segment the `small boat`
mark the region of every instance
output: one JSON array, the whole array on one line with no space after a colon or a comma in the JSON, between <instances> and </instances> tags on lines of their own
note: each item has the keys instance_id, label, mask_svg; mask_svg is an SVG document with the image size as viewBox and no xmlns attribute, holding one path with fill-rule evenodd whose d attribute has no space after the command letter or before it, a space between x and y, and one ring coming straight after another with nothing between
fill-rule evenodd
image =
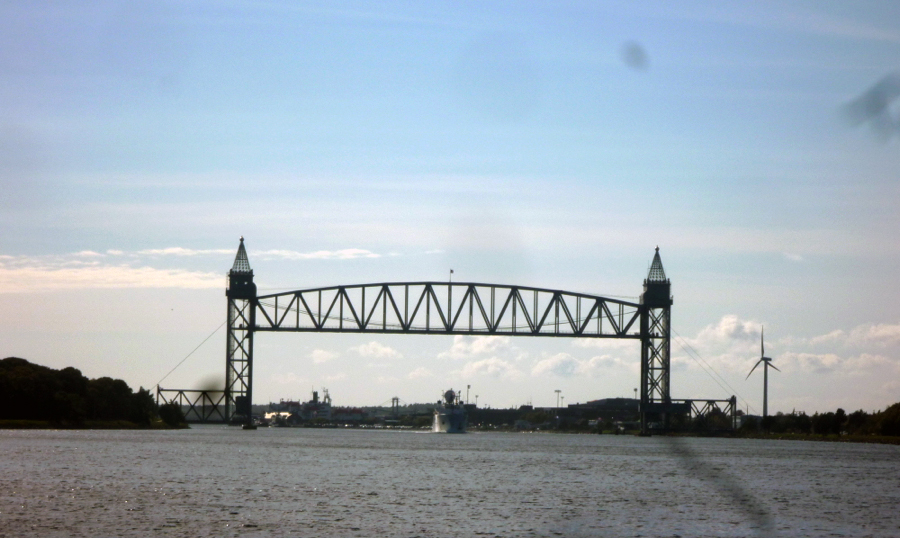
<instances>
[{"instance_id":1,"label":"small boat","mask_svg":"<svg viewBox=\"0 0 900 538\"><path fill-rule=\"evenodd\" d=\"M467 425L467 418L465 409L456 392L451 389L443 393L443 401L438 401L434 411L433 432L438 433L465 433Z\"/></svg>"}]
</instances>

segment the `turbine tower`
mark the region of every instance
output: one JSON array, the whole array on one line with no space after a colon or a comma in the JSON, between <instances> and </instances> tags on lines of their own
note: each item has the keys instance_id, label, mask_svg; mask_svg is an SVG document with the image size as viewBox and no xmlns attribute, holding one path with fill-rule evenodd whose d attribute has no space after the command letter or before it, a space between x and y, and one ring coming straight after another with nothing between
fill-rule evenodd
<instances>
[{"instance_id":1,"label":"turbine tower","mask_svg":"<svg viewBox=\"0 0 900 538\"><path fill-rule=\"evenodd\" d=\"M747 380L758 365L764 362L764 388L763 411L763 416L764 418L768 416L767 409L768 379L768 368L770 367L780 372L778 368L771 364L772 359L764 355L764 329L761 328L761 357L751 370L747 377Z\"/></svg>"}]
</instances>

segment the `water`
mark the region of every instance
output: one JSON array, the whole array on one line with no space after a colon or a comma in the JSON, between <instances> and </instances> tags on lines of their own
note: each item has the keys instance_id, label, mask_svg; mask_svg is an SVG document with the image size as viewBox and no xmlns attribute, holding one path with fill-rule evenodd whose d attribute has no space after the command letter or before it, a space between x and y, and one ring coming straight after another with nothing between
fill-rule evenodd
<instances>
[{"instance_id":1,"label":"water","mask_svg":"<svg viewBox=\"0 0 900 538\"><path fill-rule=\"evenodd\" d=\"M254 431L207 425L179 431L0 431L0 536L151 536L420 537L467 536L505 537L806 536L900 536L900 446L751 440L642 438L626 436L472 433L461 435L362 430L265 429Z\"/></svg>"}]
</instances>

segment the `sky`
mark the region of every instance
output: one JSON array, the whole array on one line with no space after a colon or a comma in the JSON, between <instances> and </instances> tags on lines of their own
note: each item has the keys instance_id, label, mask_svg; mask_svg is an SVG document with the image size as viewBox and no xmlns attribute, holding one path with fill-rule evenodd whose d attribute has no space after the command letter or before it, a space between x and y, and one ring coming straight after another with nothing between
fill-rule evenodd
<instances>
[{"instance_id":1,"label":"sky","mask_svg":"<svg viewBox=\"0 0 900 538\"><path fill-rule=\"evenodd\" d=\"M900 73L900 5L894 2L459 2L3 2L0 13L0 357L17 356L52 368L76 367L89 377L111 376L144 388L215 388L225 383L225 281L242 235L260 293L343 284L447 280L526 285L637 300L657 246L672 287L672 398L724 399L736 394L741 410L762 413L762 375L746 376L759 358L761 331L776 370L769 375L769 412L876 411L900 400ZM255 349L254 403L309 398L312 390L328 389L336 405L388 405L394 395L407 403L435 401L445 389L468 387L466 397L482 406L557 405L603 398L632 397L639 382L640 349L634 341L490 337L259 333Z\"/></svg>"}]
</instances>

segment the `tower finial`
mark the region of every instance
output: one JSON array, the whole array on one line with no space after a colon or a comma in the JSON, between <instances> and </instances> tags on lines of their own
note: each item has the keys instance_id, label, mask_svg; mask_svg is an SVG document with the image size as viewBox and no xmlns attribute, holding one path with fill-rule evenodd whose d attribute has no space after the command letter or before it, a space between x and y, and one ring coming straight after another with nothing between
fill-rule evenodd
<instances>
[{"instance_id":1,"label":"tower finial","mask_svg":"<svg viewBox=\"0 0 900 538\"><path fill-rule=\"evenodd\" d=\"M248 273L252 274L252 270L249 264L249 262L244 244L244 237L240 236L240 242L231 272L234 273Z\"/></svg>"},{"instance_id":2,"label":"tower finial","mask_svg":"<svg viewBox=\"0 0 900 538\"><path fill-rule=\"evenodd\" d=\"M665 274L659 253L659 248L657 245L656 250L647 279L650 282L666 282L666 278Z\"/></svg>"}]
</instances>

